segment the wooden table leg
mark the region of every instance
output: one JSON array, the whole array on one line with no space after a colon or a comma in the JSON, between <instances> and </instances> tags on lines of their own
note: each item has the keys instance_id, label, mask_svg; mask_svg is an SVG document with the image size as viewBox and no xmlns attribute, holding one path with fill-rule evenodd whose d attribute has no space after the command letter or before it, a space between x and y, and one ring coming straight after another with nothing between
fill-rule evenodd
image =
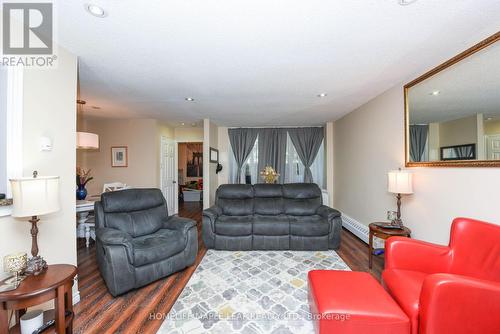
<instances>
[{"instance_id":1,"label":"wooden table leg","mask_svg":"<svg viewBox=\"0 0 500 334\"><path fill-rule=\"evenodd\" d=\"M65 332L65 289L64 285L62 285L57 288L57 293L55 305L55 309L56 333L60 334L64 334Z\"/></svg>"},{"instance_id":2,"label":"wooden table leg","mask_svg":"<svg viewBox=\"0 0 500 334\"><path fill-rule=\"evenodd\" d=\"M3 308L0 304L0 334L8 334L9 330L8 317L8 310Z\"/></svg>"},{"instance_id":3,"label":"wooden table leg","mask_svg":"<svg viewBox=\"0 0 500 334\"><path fill-rule=\"evenodd\" d=\"M65 295L66 301L65 299L66 309L73 313L73 309L72 290L72 285L70 285ZM73 324L74 314L68 326L68 333L73 333Z\"/></svg>"},{"instance_id":4,"label":"wooden table leg","mask_svg":"<svg viewBox=\"0 0 500 334\"><path fill-rule=\"evenodd\" d=\"M373 234L370 230L369 237L369 245L368 249L369 253L368 255L369 259L369 269L372 269L373 253Z\"/></svg>"}]
</instances>

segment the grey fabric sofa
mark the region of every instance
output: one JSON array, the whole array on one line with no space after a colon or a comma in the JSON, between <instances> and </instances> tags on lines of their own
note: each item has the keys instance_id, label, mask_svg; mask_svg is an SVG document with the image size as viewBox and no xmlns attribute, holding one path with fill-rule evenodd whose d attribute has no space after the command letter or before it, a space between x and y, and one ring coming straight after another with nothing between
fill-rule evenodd
<instances>
[{"instance_id":1,"label":"grey fabric sofa","mask_svg":"<svg viewBox=\"0 0 500 334\"><path fill-rule=\"evenodd\" d=\"M229 184L220 186L216 193L216 205L203 211L202 232L203 240L207 248L223 250L319 250L336 249L340 246L341 218L340 212L322 204L322 196L320 188L315 184L298 183L285 185L273 184L239 185Z\"/></svg>"},{"instance_id":2,"label":"grey fabric sofa","mask_svg":"<svg viewBox=\"0 0 500 334\"><path fill-rule=\"evenodd\" d=\"M159 189L129 189L101 194L101 201L95 202L96 230L96 251L98 266L110 293L114 296L119 295L136 288L141 287L193 264L198 250L198 246L196 222L192 220L168 215L165 199Z\"/></svg>"}]
</instances>

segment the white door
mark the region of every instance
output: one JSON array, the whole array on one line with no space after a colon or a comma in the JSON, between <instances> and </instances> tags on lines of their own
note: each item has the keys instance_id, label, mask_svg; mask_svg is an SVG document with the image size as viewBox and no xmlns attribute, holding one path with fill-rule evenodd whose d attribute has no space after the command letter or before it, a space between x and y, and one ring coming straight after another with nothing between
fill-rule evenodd
<instances>
[{"instance_id":1,"label":"white door","mask_svg":"<svg viewBox=\"0 0 500 334\"><path fill-rule=\"evenodd\" d=\"M486 136L486 143L487 159L490 160L500 160L500 135L492 135L490 136Z\"/></svg>"},{"instance_id":2,"label":"white door","mask_svg":"<svg viewBox=\"0 0 500 334\"><path fill-rule=\"evenodd\" d=\"M160 162L160 182L161 190L166 200L168 209L169 215L178 214L178 192L175 172L176 168L175 155L175 144L173 140L162 136L160 146L161 144L160 155L161 153Z\"/></svg>"}]
</instances>

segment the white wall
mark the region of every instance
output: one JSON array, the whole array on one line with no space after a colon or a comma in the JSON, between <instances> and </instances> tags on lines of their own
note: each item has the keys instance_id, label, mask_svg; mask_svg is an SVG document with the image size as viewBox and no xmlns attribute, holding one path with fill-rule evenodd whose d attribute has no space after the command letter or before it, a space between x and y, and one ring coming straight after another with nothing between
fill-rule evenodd
<instances>
[{"instance_id":1,"label":"white wall","mask_svg":"<svg viewBox=\"0 0 500 334\"><path fill-rule=\"evenodd\" d=\"M334 134L335 127L333 122L327 122L325 128L325 137L324 141L325 145L325 157L326 155L325 164L326 187L329 197L329 203L324 203L329 205L333 207L335 195L334 178L334 170L335 166L334 163L335 149L334 140L335 132Z\"/></svg>"},{"instance_id":2,"label":"white wall","mask_svg":"<svg viewBox=\"0 0 500 334\"><path fill-rule=\"evenodd\" d=\"M102 191L104 183L117 182L123 182L130 186L139 188L160 186L160 136L173 138L173 130L155 119L94 119L81 121L78 129L99 134L99 150L78 150L77 162L80 167L91 169L94 180L88 183L87 188L89 195L99 195ZM128 167L111 167L111 150L111 146L128 146Z\"/></svg>"},{"instance_id":3,"label":"white wall","mask_svg":"<svg viewBox=\"0 0 500 334\"><path fill-rule=\"evenodd\" d=\"M204 123L203 158L203 166L204 164L203 173L204 186L203 193L203 207L207 208L211 206L215 203L215 192L217 188L218 184L218 178L215 172L217 164L215 163L210 163L209 154L209 149L210 147L218 149L218 128L216 124L212 122L208 119L204 119Z\"/></svg>"},{"instance_id":4,"label":"white wall","mask_svg":"<svg viewBox=\"0 0 500 334\"><path fill-rule=\"evenodd\" d=\"M385 218L387 210L395 210L396 201L392 194L387 193L387 171L404 166L404 150L403 89L401 85L386 92L335 122L334 151L334 176L335 190L334 207L360 222L365 224ZM402 214L405 225L412 229L413 237L433 242L447 243L452 219L459 216L467 216L500 224L500 212L498 208L498 197L500 186L500 168L412 168L414 175L414 195L403 197Z\"/></svg>"},{"instance_id":5,"label":"white wall","mask_svg":"<svg viewBox=\"0 0 500 334\"><path fill-rule=\"evenodd\" d=\"M230 145L228 133L228 128L220 126L218 128L218 140L219 158L219 162L223 167L222 171L217 174L218 178L218 185L225 184L229 183L229 153Z\"/></svg>"},{"instance_id":6,"label":"white wall","mask_svg":"<svg viewBox=\"0 0 500 334\"><path fill-rule=\"evenodd\" d=\"M204 129L201 127L192 127L190 128L175 128L174 131L174 137L177 142L202 142L204 139Z\"/></svg>"},{"instance_id":7,"label":"white wall","mask_svg":"<svg viewBox=\"0 0 500 334\"><path fill-rule=\"evenodd\" d=\"M63 49L58 48L58 66L54 69L32 69L24 71L23 152L23 172L25 176L31 175L33 170L37 170L40 175L56 175L60 177L60 200L61 210L56 213L40 217L38 242L41 255L46 259L49 264L61 263L76 264L75 201L75 176L76 158L75 153L76 141L75 137L76 127L76 102L77 57ZM31 245L30 226L27 219L17 219L10 217L1 217L0 222L0 260L7 254L23 251L30 254ZM42 136L51 137L54 149L50 152L40 152L38 140Z\"/></svg>"}]
</instances>

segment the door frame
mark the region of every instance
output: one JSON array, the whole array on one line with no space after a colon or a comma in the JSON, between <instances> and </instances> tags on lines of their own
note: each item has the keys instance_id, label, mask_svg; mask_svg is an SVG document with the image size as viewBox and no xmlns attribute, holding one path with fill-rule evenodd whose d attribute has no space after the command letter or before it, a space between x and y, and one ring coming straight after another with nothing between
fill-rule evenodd
<instances>
[{"instance_id":1,"label":"door frame","mask_svg":"<svg viewBox=\"0 0 500 334\"><path fill-rule=\"evenodd\" d=\"M179 201L178 203L179 197L179 181L178 177L179 177L178 173L179 167L178 155L179 149L178 151L179 144L186 143L200 143L203 145L204 140L174 140L174 144L175 164L175 180L177 185L176 198L176 203L175 205L178 213L178 209ZM205 181L203 177L202 176L204 187L205 185ZM203 170L205 170L205 166L203 166Z\"/></svg>"},{"instance_id":2,"label":"door frame","mask_svg":"<svg viewBox=\"0 0 500 334\"><path fill-rule=\"evenodd\" d=\"M500 138L500 134L496 134L492 135L484 135L484 145L486 148L485 152L486 158L487 159L489 160L490 159L489 157L490 149L488 144L488 140L492 138L496 138L496 137Z\"/></svg>"},{"instance_id":3,"label":"door frame","mask_svg":"<svg viewBox=\"0 0 500 334\"><path fill-rule=\"evenodd\" d=\"M160 148L159 152L160 158L159 162L160 168L160 189L163 194L163 176L164 172L162 163L163 157L163 141L169 141L173 144L174 150L174 178L173 180L176 187L174 193L174 205L173 212L169 212L169 214L174 215L178 215L178 191L177 168L176 170L177 162L177 150L176 152L177 147L175 139L169 138L167 136L161 135L160 138Z\"/></svg>"}]
</instances>

